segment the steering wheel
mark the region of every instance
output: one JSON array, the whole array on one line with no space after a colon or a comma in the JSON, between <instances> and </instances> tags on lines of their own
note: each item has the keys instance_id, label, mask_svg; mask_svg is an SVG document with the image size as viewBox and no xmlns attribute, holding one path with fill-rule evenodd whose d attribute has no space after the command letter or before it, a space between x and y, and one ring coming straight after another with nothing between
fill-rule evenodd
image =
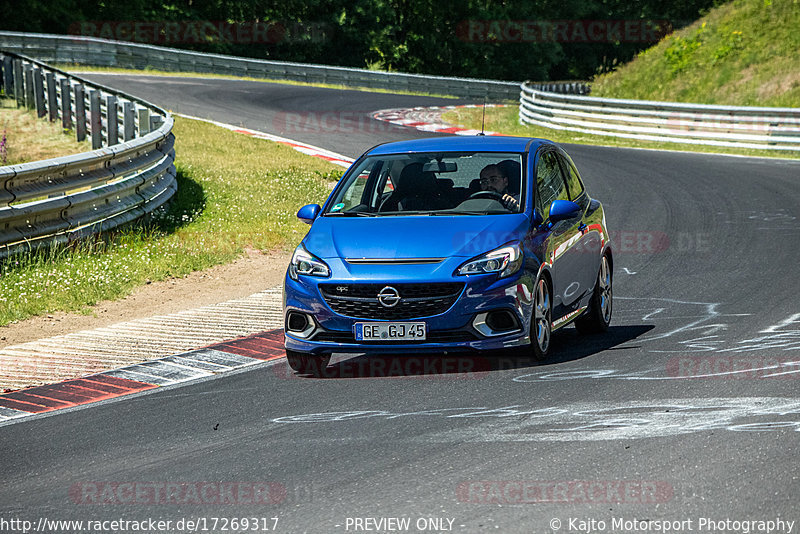
<instances>
[{"instance_id":1,"label":"steering wheel","mask_svg":"<svg viewBox=\"0 0 800 534\"><path fill-rule=\"evenodd\" d=\"M489 190L480 191L473 193L468 199L486 198L498 201L502 203L503 195L495 191Z\"/></svg>"}]
</instances>

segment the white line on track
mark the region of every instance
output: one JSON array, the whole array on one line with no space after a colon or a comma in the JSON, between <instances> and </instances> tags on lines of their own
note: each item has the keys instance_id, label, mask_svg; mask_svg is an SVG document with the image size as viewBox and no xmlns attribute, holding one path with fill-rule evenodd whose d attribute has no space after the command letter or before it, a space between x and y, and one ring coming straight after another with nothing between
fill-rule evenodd
<instances>
[{"instance_id":1,"label":"white line on track","mask_svg":"<svg viewBox=\"0 0 800 534\"><path fill-rule=\"evenodd\" d=\"M351 165L354 159L348 157L329 150L302 142L256 130L203 118L189 115L174 113L174 115L185 118L205 122L239 133L261 139L268 140L289 146L295 150L307 155L324 159L334 164L347 168Z\"/></svg>"}]
</instances>

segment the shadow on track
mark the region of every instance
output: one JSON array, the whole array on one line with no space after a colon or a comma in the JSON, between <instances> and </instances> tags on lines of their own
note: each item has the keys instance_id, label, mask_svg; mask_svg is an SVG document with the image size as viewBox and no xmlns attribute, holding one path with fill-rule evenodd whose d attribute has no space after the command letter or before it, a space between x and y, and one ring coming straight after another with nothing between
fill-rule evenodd
<instances>
[{"instance_id":1,"label":"shadow on track","mask_svg":"<svg viewBox=\"0 0 800 534\"><path fill-rule=\"evenodd\" d=\"M578 334L577 329L570 327L556 332L553 337L553 344L551 356L546 360L539 362L539 365L554 365L579 360L588 356L614 348L633 340L654 329L656 325L625 325L621 326L610 326L607 332L601 334L585 335ZM630 345L616 350L638 349L640 345Z\"/></svg>"},{"instance_id":2,"label":"shadow on track","mask_svg":"<svg viewBox=\"0 0 800 534\"><path fill-rule=\"evenodd\" d=\"M568 328L553 334L553 355L540 363L532 359L519 349L489 354L467 353L450 353L443 355L432 354L360 355L337 362L308 375L294 375L287 365L278 367L288 374L285 378L319 378L323 379L366 378L406 378L419 377L452 380L480 378L491 372L558 364L579 360L588 356L608 350L633 340L653 329L654 325L611 326L606 333L586 336L577 334L574 328ZM638 348L632 345L623 349Z\"/></svg>"}]
</instances>

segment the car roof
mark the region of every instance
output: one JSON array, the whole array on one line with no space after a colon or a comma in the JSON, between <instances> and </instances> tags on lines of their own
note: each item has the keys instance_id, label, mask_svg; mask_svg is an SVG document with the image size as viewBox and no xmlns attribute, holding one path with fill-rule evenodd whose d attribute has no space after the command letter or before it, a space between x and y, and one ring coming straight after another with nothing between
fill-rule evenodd
<instances>
[{"instance_id":1,"label":"car roof","mask_svg":"<svg viewBox=\"0 0 800 534\"><path fill-rule=\"evenodd\" d=\"M543 139L524 137L498 136L475 136L445 136L394 142L378 145L368 152L368 155L379 155L424 152L457 152L461 151L514 152L522 153L527 151L528 144L533 151L543 144L554 144L553 142Z\"/></svg>"}]
</instances>

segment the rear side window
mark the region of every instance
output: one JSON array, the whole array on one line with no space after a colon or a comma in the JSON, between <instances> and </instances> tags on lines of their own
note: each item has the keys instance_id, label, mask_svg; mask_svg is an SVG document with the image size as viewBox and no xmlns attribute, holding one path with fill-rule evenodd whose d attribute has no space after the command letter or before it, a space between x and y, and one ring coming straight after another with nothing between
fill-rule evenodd
<instances>
[{"instance_id":1,"label":"rear side window","mask_svg":"<svg viewBox=\"0 0 800 534\"><path fill-rule=\"evenodd\" d=\"M536 205L545 220L549 217L549 211L551 203L555 200L568 200L568 193L556 155L552 152L545 152L540 156L537 168L537 196Z\"/></svg>"},{"instance_id":2,"label":"rear side window","mask_svg":"<svg viewBox=\"0 0 800 534\"><path fill-rule=\"evenodd\" d=\"M569 199L574 201L576 199L584 192L584 188L577 170L573 162L567 157L560 156L567 182L568 191L569 195Z\"/></svg>"}]
</instances>

